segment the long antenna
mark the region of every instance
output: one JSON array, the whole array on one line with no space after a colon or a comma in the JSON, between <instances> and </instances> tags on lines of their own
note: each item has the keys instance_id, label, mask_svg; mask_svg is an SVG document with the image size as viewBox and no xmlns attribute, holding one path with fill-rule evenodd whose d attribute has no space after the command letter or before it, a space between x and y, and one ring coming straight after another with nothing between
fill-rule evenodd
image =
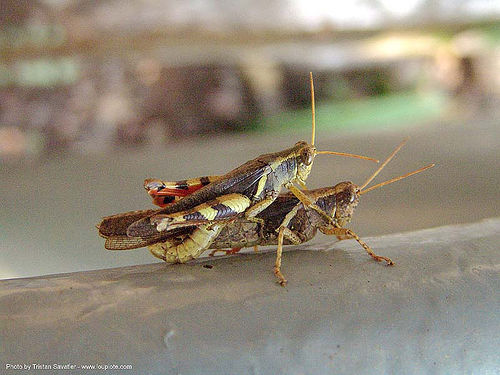
<instances>
[{"instance_id":1,"label":"long antenna","mask_svg":"<svg viewBox=\"0 0 500 375\"><path fill-rule=\"evenodd\" d=\"M401 142L396 148L389 156L380 166L366 181L363 185L359 187L359 190L363 190L380 172L390 161L396 154L404 145L408 140L408 138L407 138Z\"/></svg>"},{"instance_id":2,"label":"long antenna","mask_svg":"<svg viewBox=\"0 0 500 375\"><path fill-rule=\"evenodd\" d=\"M311 94L312 114L312 136L311 145L314 146L315 138L315 103L314 84L312 72L310 72L310 80Z\"/></svg>"},{"instance_id":3,"label":"long antenna","mask_svg":"<svg viewBox=\"0 0 500 375\"><path fill-rule=\"evenodd\" d=\"M435 164L430 164L428 165L423 167L419 169L401 176L394 178L384 182L380 183L369 188L361 191L357 195L361 195L368 192L388 184L392 183L410 176L421 172L427 169L431 168L435 166Z\"/></svg>"},{"instance_id":4,"label":"long antenna","mask_svg":"<svg viewBox=\"0 0 500 375\"><path fill-rule=\"evenodd\" d=\"M311 145L314 146L315 140L315 99L314 84L313 75L310 71L310 86L311 94L312 116L312 134ZM329 151L317 151L316 154L329 154L350 157L373 161L377 163L380 162L376 159L364 156L348 153Z\"/></svg>"},{"instance_id":5,"label":"long antenna","mask_svg":"<svg viewBox=\"0 0 500 375\"><path fill-rule=\"evenodd\" d=\"M310 71L310 86L311 94L312 116L312 134L311 145L314 146L315 138L315 101L314 84L313 75ZM376 159L364 156L348 153L329 151L317 151L316 154L329 154L350 157L378 162L380 162Z\"/></svg>"},{"instance_id":6,"label":"long antenna","mask_svg":"<svg viewBox=\"0 0 500 375\"><path fill-rule=\"evenodd\" d=\"M379 162L379 160L365 156L355 154L339 152L329 151L317 151L316 154L328 154L344 156L350 157L367 160L373 161L377 163Z\"/></svg>"}]
</instances>

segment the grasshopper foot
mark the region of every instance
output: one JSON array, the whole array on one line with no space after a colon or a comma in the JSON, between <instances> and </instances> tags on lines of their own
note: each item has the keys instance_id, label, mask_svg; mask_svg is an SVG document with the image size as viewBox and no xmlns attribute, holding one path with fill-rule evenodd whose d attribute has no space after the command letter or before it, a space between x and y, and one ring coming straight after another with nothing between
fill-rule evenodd
<instances>
[{"instance_id":1,"label":"grasshopper foot","mask_svg":"<svg viewBox=\"0 0 500 375\"><path fill-rule=\"evenodd\" d=\"M390 258L383 256L379 256L374 254L370 254L374 260L376 260L378 262L384 261L390 266L394 265L394 263Z\"/></svg>"},{"instance_id":2,"label":"grasshopper foot","mask_svg":"<svg viewBox=\"0 0 500 375\"><path fill-rule=\"evenodd\" d=\"M276 281L283 287L285 287L287 283L287 281L284 277L279 268L275 267L274 268L274 273L278 280Z\"/></svg>"}]
</instances>

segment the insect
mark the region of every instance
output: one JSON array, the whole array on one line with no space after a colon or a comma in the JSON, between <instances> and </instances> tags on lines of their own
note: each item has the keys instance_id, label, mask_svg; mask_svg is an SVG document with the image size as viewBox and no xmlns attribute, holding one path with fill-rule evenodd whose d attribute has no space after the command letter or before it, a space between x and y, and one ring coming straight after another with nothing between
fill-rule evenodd
<instances>
[{"instance_id":1,"label":"insect","mask_svg":"<svg viewBox=\"0 0 500 375\"><path fill-rule=\"evenodd\" d=\"M300 244L308 241L314 237L318 230L327 235L336 235L338 239L355 239L368 253L376 261L386 261L389 266L393 264L392 260L386 257L376 255L370 247L353 231L344 227L351 219L355 208L359 202L359 196L377 188L421 172L435 165L431 164L417 170L364 189L375 178L406 142L405 139L384 162L367 180L363 185L358 186L348 181L339 183L332 187L303 191L307 198L328 215L328 219L290 193L279 195L276 200L257 216L260 220L256 221L247 219L243 215L225 224L217 223L211 226L203 225L201 230L197 227L184 227L164 233L162 239L148 246L153 255L170 263L184 262L196 258L207 249L215 249L211 254L220 251L235 253L233 251L219 250L233 247L238 248L265 245L279 245L274 268L274 272L280 284L284 286L287 282L281 271L282 246L289 244ZM114 223L114 227L106 226L99 227L100 235L106 238L106 248L118 250L131 248L126 232L128 223L149 215L151 210L145 210L109 217L107 223Z\"/></svg>"},{"instance_id":2,"label":"insect","mask_svg":"<svg viewBox=\"0 0 500 375\"><path fill-rule=\"evenodd\" d=\"M282 187L287 188L305 204L317 211L322 211L310 201L295 184L305 188L305 181L310 173L315 156L319 154L331 154L347 156L376 161L377 160L363 156L329 151L318 151L314 145L315 135L314 106L314 87L311 73L311 91L313 107L312 138L311 145L304 141L297 142L293 147L282 151L262 155L221 176L214 176L184 181L180 183L164 183L159 180L146 180L146 185L155 202L166 206L160 211L152 212L136 221L130 222L126 232L131 244L136 238L136 244L148 244L156 241L162 237L162 233L178 228L195 226L200 230L214 227L214 224L224 224L242 214L249 220L260 221L257 215L269 206L277 197Z\"/></svg>"}]
</instances>

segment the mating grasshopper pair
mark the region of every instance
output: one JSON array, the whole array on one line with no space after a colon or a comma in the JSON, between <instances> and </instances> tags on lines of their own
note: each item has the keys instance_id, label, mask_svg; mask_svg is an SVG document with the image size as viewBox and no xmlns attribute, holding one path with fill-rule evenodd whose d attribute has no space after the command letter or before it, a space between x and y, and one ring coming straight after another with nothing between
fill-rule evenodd
<instances>
[{"instance_id":1,"label":"mating grasshopper pair","mask_svg":"<svg viewBox=\"0 0 500 375\"><path fill-rule=\"evenodd\" d=\"M234 220L228 222L194 227L181 227L167 232L147 245L153 255L169 263L183 263L198 257L208 249L214 249L211 255L218 251L234 253L245 247L272 245L278 245L278 248L274 271L281 285L285 285L286 281L281 272L281 263L282 245L305 243L314 237L318 230L327 235L336 235L338 239L354 239L377 261L385 260L391 266L393 261L386 257L375 255L371 248L351 230L343 227L351 220L355 208L359 202L359 196L369 191L420 172L433 166L432 164L365 189L368 185L404 144L404 141L362 186L358 186L348 181L339 183L332 187L303 191L308 200L325 213L331 220L326 218L316 210L305 204L291 193L279 195L276 200L255 217L259 220L250 220L241 215ZM129 249L145 246L143 242L127 236L127 228L133 223L143 218L149 217L162 210L145 210L116 215L105 218L99 227L100 235L106 238L106 248L113 250ZM157 195L165 188L158 190L161 186L186 186L184 182L173 184L147 180L145 185L154 201L161 205L163 197L173 197L169 195ZM198 181L191 180L186 183L192 190ZM219 250L231 248L234 250Z\"/></svg>"},{"instance_id":2,"label":"mating grasshopper pair","mask_svg":"<svg viewBox=\"0 0 500 375\"><path fill-rule=\"evenodd\" d=\"M327 153L375 160L370 158L349 154L326 151L317 151L314 145L315 130L314 115L314 88L311 74L311 90L313 101L313 127L311 144L301 141L291 148L280 152L262 155L246 163L223 176L214 176L171 183L166 183L159 180L145 180L145 187L153 198L153 202L165 208L158 210L135 211L104 218L98 227L100 235L106 239L105 248L113 250L131 249L148 246L154 255L170 263L184 262L197 257L209 248L257 246L278 243L278 251L274 272L282 286L287 282L280 271L282 246L285 243L302 243L312 238L318 229L327 234L334 234L341 238L355 238L369 253L374 259L392 264L389 258L378 256L353 232L342 227L350 219L359 194L366 192L349 183L342 183L330 188L309 191L296 188L295 182L305 189L305 182L310 172L316 154ZM291 194L278 196L283 186L290 190ZM363 187L369 183L381 169L376 172Z\"/></svg>"}]
</instances>

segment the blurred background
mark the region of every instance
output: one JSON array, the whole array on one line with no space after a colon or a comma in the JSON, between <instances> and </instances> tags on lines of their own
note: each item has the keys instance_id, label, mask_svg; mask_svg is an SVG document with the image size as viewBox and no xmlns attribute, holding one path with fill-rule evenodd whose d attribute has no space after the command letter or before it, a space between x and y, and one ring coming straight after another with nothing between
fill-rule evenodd
<instances>
[{"instance_id":1,"label":"blurred background","mask_svg":"<svg viewBox=\"0 0 500 375\"><path fill-rule=\"evenodd\" d=\"M434 162L435 169L363 196L351 226L361 237L473 221L499 215L500 155L500 1L479 0L359 0L355 1L255 0L249 1L111 0L1 0L0 13L0 278L22 277L155 262L146 249L124 252L106 252L95 228L101 217L120 212L153 207L142 185L144 178L155 177L171 180L224 173L258 155L290 147L300 139L310 140L310 99L308 71L315 75L317 110L317 145L320 149L358 153L382 159L404 138L410 136L410 142L378 178L378 182ZM321 155L317 159L307 185L311 188L332 185L346 179L361 184L377 166L369 162Z\"/></svg>"}]
</instances>

